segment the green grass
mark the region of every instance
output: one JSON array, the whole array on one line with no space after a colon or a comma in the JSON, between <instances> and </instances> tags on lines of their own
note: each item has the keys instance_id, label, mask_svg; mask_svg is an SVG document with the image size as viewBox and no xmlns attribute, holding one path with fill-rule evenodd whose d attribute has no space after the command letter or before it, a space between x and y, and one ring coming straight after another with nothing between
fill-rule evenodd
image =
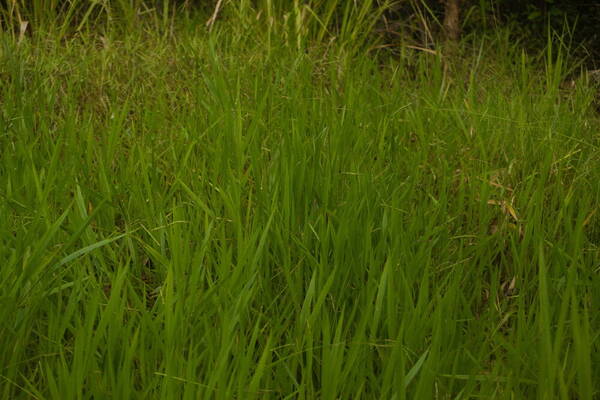
<instances>
[{"instance_id":1,"label":"green grass","mask_svg":"<svg viewBox=\"0 0 600 400\"><path fill-rule=\"evenodd\" d=\"M600 124L593 107L597 90L583 79L567 92L559 86L571 63L561 46L552 45L538 58L525 55L505 34L465 42L460 61L449 62L433 54L407 49L392 59L346 40L331 41L315 21L313 37L296 28L262 31L265 15L244 19L229 9L230 23L217 23L208 35L202 20L184 19L161 31L161 19L126 30L82 31L73 37L58 29L39 29L21 40L5 31L0 41L0 399L470 399L591 399L599 397L600 267Z\"/></svg>"}]
</instances>

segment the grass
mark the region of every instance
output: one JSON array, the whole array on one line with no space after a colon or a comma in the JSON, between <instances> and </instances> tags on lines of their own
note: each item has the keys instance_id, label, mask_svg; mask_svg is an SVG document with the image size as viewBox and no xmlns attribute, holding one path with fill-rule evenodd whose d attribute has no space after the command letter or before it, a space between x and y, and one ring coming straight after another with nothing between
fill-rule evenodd
<instances>
[{"instance_id":1,"label":"grass","mask_svg":"<svg viewBox=\"0 0 600 400\"><path fill-rule=\"evenodd\" d=\"M450 63L438 55L407 49L393 59L349 42L304 39L328 37L315 21L313 36L297 28L261 32L264 15L238 23L216 22L210 34L194 16L173 22L168 31L141 24L123 32L115 28L66 35L64 30L39 29L23 39L4 31L0 39L0 321L0 397L6 399L270 399L525 399L591 399L599 397L600 268L600 123L592 105L597 92L584 78L568 91L560 86L571 65L563 47L552 42L539 58L526 55L503 34L466 41L459 61ZM243 17L229 10L225 22Z\"/></svg>"}]
</instances>

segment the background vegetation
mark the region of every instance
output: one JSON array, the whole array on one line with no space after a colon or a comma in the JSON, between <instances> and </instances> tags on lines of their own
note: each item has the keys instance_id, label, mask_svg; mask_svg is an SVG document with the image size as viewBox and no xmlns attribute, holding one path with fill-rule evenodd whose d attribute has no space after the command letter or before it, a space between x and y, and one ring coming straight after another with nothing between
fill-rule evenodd
<instances>
[{"instance_id":1,"label":"background vegetation","mask_svg":"<svg viewBox=\"0 0 600 400\"><path fill-rule=\"evenodd\" d=\"M382 4L377 2L244 0L205 3L129 0L99 1L12 1L4 1L0 50L0 397L7 399L268 399L452 399L485 398L593 399L599 397L600 267L600 138L593 56L569 23L553 31L549 12L527 17L541 26L543 41L531 41L517 18L496 18L501 2L462 5L462 41L452 44L443 39L443 7L425 2Z\"/></svg>"}]
</instances>

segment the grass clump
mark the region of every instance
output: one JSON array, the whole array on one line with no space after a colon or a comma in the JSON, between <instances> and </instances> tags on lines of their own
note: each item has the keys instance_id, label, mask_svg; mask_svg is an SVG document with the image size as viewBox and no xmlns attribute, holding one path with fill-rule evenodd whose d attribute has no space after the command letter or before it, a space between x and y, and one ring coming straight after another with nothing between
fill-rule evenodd
<instances>
[{"instance_id":1,"label":"grass clump","mask_svg":"<svg viewBox=\"0 0 600 400\"><path fill-rule=\"evenodd\" d=\"M398 60L333 41L300 42L259 29L261 23L215 24L210 34L194 16L174 22L167 31L149 29L155 19L127 31L83 32L58 39L40 30L22 40L6 33L1 37L0 172L0 320L0 397L5 398L74 399L85 398L264 399L570 398L591 399L598 395L598 364L600 232L600 183L598 120L593 111L595 89L582 79L567 91L559 85L569 71L561 54L531 59L500 34L465 46L460 61L451 62L438 55L410 49Z\"/></svg>"}]
</instances>

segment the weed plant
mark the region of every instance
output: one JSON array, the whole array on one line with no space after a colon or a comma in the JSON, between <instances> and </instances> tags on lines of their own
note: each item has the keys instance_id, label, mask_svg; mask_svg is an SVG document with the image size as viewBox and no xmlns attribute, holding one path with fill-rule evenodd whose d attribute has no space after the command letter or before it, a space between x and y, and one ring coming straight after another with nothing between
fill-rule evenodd
<instances>
[{"instance_id":1,"label":"weed plant","mask_svg":"<svg viewBox=\"0 0 600 400\"><path fill-rule=\"evenodd\" d=\"M600 125L593 106L599 92L583 77L565 89L560 82L578 72L560 40L552 40L539 56L527 55L503 32L465 40L456 59L407 47L393 59L367 41L365 16L350 10L336 35L323 22L327 9L319 13L246 9L227 6L209 34L200 16L170 17L150 12L136 23L91 26L102 14L79 12L77 23L31 25L24 35L4 28L0 41L0 395L4 399L519 399L591 399L599 397L600 267Z\"/></svg>"}]
</instances>

